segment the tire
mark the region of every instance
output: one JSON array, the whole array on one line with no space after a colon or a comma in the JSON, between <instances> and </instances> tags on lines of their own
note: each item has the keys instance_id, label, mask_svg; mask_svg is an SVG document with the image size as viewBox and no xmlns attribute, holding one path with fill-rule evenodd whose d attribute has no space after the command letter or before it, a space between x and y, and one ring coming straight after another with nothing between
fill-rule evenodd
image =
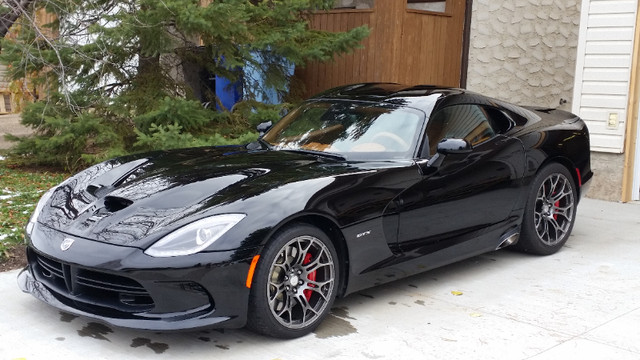
<instances>
[{"instance_id":1,"label":"tire","mask_svg":"<svg viewBox=\"0 0 640 360\"><path fill-rule=\"evenodd\" d=\"M315 330L329 312L337 294L339 267L336 250L328 236L318 228L305 224L295 224L278 232L264 248L257 265L250 294L247 327L252 330L265 335L281 338L294 338L306 335Z\"/></svg>"},{"instance_id":2,"label":"tire","mask_svg":"<svg viewBox=\"0 0 640 360\"><path fill-rule=\"evenodd\" d=\"M573 178L567 168L557 163L551 163L540 170L536 175L531 185L523 218L520 238L515 248L524 252L541 255L550 255L560 250L569 237L575 221L577 206L577 193Z\"/></svg>"}]
</instances>

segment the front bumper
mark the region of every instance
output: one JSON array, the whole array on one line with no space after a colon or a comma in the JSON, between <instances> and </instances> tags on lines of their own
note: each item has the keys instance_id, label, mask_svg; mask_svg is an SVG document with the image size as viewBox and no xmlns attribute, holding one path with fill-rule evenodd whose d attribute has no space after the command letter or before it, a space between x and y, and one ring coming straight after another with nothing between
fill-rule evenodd
<instances>
[{"instance_id":1,"label":"front bumper","mask_svg":"<svg viewBox=\"0 0 640 360\"><path fill-rule=\"evenodd\" d=\"M123 318L104 316L82 310L68 305L58 300L57 296L49 290L45 284L35 279L29 267L28 266L20 272L17 279L19 286L23 292L29 293L38 299L48 304L65 312L98 320L111 325L122 327L159 331L178 330L193 330L202 328L219 327L240 327L244 326L244 322L237 317L225 316L213 316L212 312L205 312L202 316L190 317L186 317L178 315L174 316L165 314L164 318L149 319L135 318Z\"/></svg>"},{"instance_id":2,"label":"front bumper","mask_svg":"<svg viewBox=\"0 0 640 360\"><path fill-rule=\"evenodd\" d=\"M66 312L91 318L116 326L152 330L189 330L214 327L236 328L244 326L246 322L249 291L245 285L247 273L252 255L237 251L229 251L197 254L190 256L171 258L152 258L136 248L117 246L78 238L70 250L64 252L58 245L67 236L50 229L39 227L32 237L27 251L28 265L18 276L18 283L21 289L48 304Z\"/></svg>"}]
</instances>

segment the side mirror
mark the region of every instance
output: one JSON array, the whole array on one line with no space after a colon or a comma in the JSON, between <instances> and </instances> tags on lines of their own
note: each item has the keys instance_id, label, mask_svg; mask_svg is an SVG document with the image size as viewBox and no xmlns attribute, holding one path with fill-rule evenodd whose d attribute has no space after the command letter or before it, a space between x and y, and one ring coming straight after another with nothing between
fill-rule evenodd
<instances>
[{"instance_id":1,"label":"side mirror","mask_svg":"<svg viewBox=\"0 0 640 360\"><path fill-rule=\"evenodd\" d=\"M273 125L272 121L266 121L268 122L263 122L257 125L256 129L258 132L260 137L262 137Z\"/></svg>"},{"instance_id":2,"label":"side mirror","mask_svg":"<svg viewBox=\"0 0 640 360\"><path fill-rule=\"evenodd\" d=\"M432 171L428 169L434 169L440 167L443 163L446 155L455 154L466 154L472 152L472 147L470 143L463 139L448 138L440 141L437 146L437 151L426 163L423 172Z\"/></svg>"},{"instance_id":3,"label":"side mirror","mask_svg":"<svg viewBox=\"0 0 640 360\"><path fill-rule=\"evenodd\" d=\"M452 138L450 139L444 139L438 143L437 148L437 152L444 155L451 154L462 154L471 152L472 148L470 143L463 139L458 139Z\"/></svg>"}]
</instances>

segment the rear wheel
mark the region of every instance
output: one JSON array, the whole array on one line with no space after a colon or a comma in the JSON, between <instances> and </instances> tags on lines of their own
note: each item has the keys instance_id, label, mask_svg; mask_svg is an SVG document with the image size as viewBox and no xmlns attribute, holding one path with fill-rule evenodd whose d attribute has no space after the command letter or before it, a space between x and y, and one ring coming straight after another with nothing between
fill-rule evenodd
<instances>
[{"instance_id":1,"label":"rear wheel","mask_svg":"<svg viewBox=\"0 0 640 360\"><path fill-rule=\"evenodd\" d=\"M520 239L515 247L526 252L542 255L547 255L555 253L564 245L571 233L576 216L577 194L574 182L567 168L557 163L553 163L546 166L538 172L532 183L523 219Z\"/></svg>"},{"instance_id":2,"label":"rear wheel","mask_svg":"<svg viewBox=\"0 0 640 360\"><path fill-rule=\"evenodd\" d=\"M281 231L267 244L257 265L250 297L249 316L247 325L250 329L266 335L284 338L293 338L305 335L314 330L328 313L335 298L337 287L338 259L334 246L326 234L313 226L302 224L296 224Z\"/></svg>"}]
</instances>

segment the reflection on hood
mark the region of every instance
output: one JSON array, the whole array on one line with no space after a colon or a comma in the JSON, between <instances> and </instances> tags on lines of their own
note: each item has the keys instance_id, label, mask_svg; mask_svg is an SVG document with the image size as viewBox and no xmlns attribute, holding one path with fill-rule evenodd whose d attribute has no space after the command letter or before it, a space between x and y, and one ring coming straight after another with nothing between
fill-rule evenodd
<instances>
[{"instance_id":1,"label":"reflection on hood","mask_svg":"<svg viewBox=\"0 0 640 360\"><path fill-rule=\"evenodd\" d=\"M121 245L145 246L138 242L153 234L162 235L171 230L202 217L225 212L225 206L267 193L273 196L275 191L282 192L291 201L297 198L290 193L292 187L283 185L303 182L329 174L353 171L353 168L339 162L327 162L310 155L269 151L249 153L242 148L204 148L155 153L144 158L126 158L111 160L87 169L68 180L56 189L38 219L39 223L72 235Z\"/></svg>"}]
</instances>

